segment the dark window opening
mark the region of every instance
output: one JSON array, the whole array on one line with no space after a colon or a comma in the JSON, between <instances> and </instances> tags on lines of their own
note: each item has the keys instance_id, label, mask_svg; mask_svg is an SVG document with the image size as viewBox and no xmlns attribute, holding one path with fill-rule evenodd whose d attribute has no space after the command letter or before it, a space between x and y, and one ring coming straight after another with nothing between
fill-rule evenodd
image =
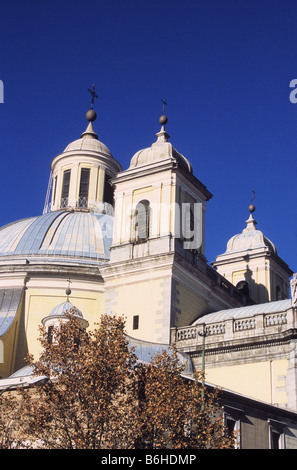
<instances>
[{"instance_id":1,"label":"dark window opening","mask_svg":"<svg viewBox=\"0 0 297 470\"><path fill-rule=\"evenodd\" d=\"M65 172L64 170L63 181L61 199L61 207L67 207L68 205L68 201L70 184L70 180L71 170L66 170Z\"/></svg>"},{"instance_id":2,"label":"dark window opening","mask_svg":"<svg viewBox=\"0 0 297 470\"><path fill-rule=\"evenodd\" d=\"M88 205L89 186L90 176L90 169L88 168L82 168L81 171L80 183L79 194L78 207L87 207Z\"/></svg>"},{"instance_id":3,"label":"dark window opening","mask_svg":"<svg viewBox=\"0 0 297 470\"><path fill-rule=\"evenodd\" d=\"M282 300L282 296L281 289L277 284L276 289L276 300Z\"/></svg>"},{"instance_id":4,"label":"dark window opening","mask_svg":"<svg viewBox=\"0 0 297 470\"><path fill-rule=\"evenodd\" d=\"M133 318L133 330L135 330L139 329L139 315L134 315Z\"/></svg>"},{"instance_id":5,"label":"dark window opening","mask_svg":"<svg viewBox=\"0 0 297 470\"><path fill-rule=\"evenodd\" d=\"M110 176L106 174L105 176L104 191L104 202L105 202L113 206L114 204L114 191L110 181L111 179L111 177Z\"/></svg>"},{"instance_id":6,"label":"dark window opening","mask_svg":"<svg viewBox=\"0 0 297 470\"><path fill-rule=\"evenodd\" d=\"M56 196L57 180L57 175L54 179L53 195L53 206L55 203Z\"/></svg>"},{"instance_id":7,"label":"dark window opening","mask_svg":"<svg viewBox=\"0 0 297 470\"><path fill-rule=\"evenodd\" d=\"M228 418L226 418L226 425L225 423L227 430L229 437L230 435L231 437L233 433L234 433L236 424L236 421L232 419Z\"/></svg>"},{"instance_id":8,"label":"dark window opening","mask_svg":"<svg viewBox=\"0 0 297 470\"><path fill-rule=\"evenodd\" d=\"M280 447L280 440L281 436L280 433L274 430L271 430L271 449L279 449Z\"/></svg>"},{"instance_id":9,"label":"dark window opening","mask_svg":"<svg viewBox=\"0 0 297 470\"><path fill-rule=\"evenodd\" d=\"M189 242L194 240L194 223L195 225L194 212L191 203L187 203L183 205L183 213L182 224L183 224L182 228L184 239Z\"/></svg>"},{"instance_id":10,"label":"dark window opening","mask_svg":"<svg viewBox=\"0 0 297 470\"><path fill-rule=\"evenodd\" d=\"M52 344L53 340L53 331L54 327L53 326L49 326L48 329L47 339L49 344Z\"/></svg>"},{"instance_id":11,"label":"dark window opening","mask_svg":"<svg viewBox=\"0 0 297 470\"><path fill-rule=\"evenodd\" d=\"M248 296L249 296L249 285L247 281L241 281L237 283L236 287L241 291L243 295Z\"/></svg>"},{"instance_id":12,"label":"dark window opening","mask_svg":"<svg viewBox=\"0 0 297 470\"><path fill-rule=\"evenodd\" d=\"M150 204L148 200L143 200L138 203L136 207L135 220L135 239L138 241L146 241L149 237L150 233L151 215L151 211Z\"/></svg>"}]
</instances>

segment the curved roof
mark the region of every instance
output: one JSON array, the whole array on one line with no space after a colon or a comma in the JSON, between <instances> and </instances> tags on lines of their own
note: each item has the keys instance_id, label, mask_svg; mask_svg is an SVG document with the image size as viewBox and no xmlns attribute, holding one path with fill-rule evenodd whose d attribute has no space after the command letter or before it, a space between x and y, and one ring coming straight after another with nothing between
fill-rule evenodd
<instances>
[{"instance_id":1,"label":"curved roof","mask_svg":"<svg viewBox=\"0 0 297 470\"><path fill-rule=\"evenodd\" d=\"M197 319L193 324L194 325L205 323L214 323L231 319L235 319L246 318L254 316L260 314L269 314L286 311L288 309L293 305L291 299L286 299L284 300L270 302L248 306L228 309L222 310L215 312L207 314Z\"/></svg>"},{"instance_id":2,"label":"curved roof","mask_svg":"<svg viewBox=\"0 0 297 470\"><path fill-rule=\"evenodd\" d=\"M17 221L5 226L0 229L0 260L13 258L42 256L52 258L57 260L63 258L79 260L86 259L89 261L102 261L109 260L109 249L112 241L113 219L112 215L102 214L97 214L93 212L84 212L54 211L42 215Z\"/></svg>"},{"instance_id":3,"label":"curved roof","mask_svg":"<svg viewBox=\"0 0 297 470\"><path fill-rule=\"evenodd\" d=\"M74 315L74 316L78 316L82 318L83 318L83 315L81 311L71 303L68 300L60 304L53 308L49 315L50 316L64 316L64 315L72 310Z\"/></svg>"},{"instance_id":4,"label":"curved roof","mask_svg":"<svg viewBox=\"0 0 297 470\"><path fill-rule=\"evenodd\" d=\"M57 156L53 159L52 163L62 158L72 156L72 154L75 156L80 156L82 155L99 159L99 160L103 159L104 161L109 163L111 166L112 173L123 170L120 163L113 157L109 149L105 144L98 140L98 136L93 128L92 122L89 122L87 128L80 138L73 141L68 144L62 153Z\"/></svg>"},{"instance_id":5,"label":"curved roof","mask_svg":"<svg viewBox=\"0 0 297 470\"><path fill-rule=\"evenodd\" d=\"M172 351L170 345L166 344L149 342L127 336L128 341L130 348L133 348L133 351L136 356L138 361L148 364L153 360L156 355L160 354L164 351L172 355ZM184 368L184 373L193 373L193 366L191 358L188 354L178 351L177 356L181 364Z\"/></svg>"},{"instance_id":6,"label":"curved roof","mask_svg":"<svg viewBox=\"0 0 297 470\"><path fill-rule=\"evenodd\" d=\"M226 254L235 252L255 249L262 248L273 253L277 255L277 251L275 245L259 230L256 227L257 222L256 222L253 217L251 213L249 218L246 222L248 226L239 234L235 235L231 237L227 244Z\"/></svg>"},{"instance_id":7,"label":"curved roof","mask_svg":"<svg viewBox=\"0 0 297 470\"><path fill-rule=\"evenodd\" d=\"M20 308L23 291L23 288L9 288L7 289L0 289L0 337L6 333L9 329L14 321Z\"/></svg>"},{"instance_id":8,"label":"curved roof","mask_svg":"<svg viewBox=\"0 0 297 470\"><path fill-rule=\"evenodd\" d=\"M32 375L34 371L34 367L32 366L27 365L16 371L11 375L8 377L11 378L24 377L28 377Z\"/></svg>"},{"instance_id":9,"label":"curved roof","mask_svg":"<svg viewBox=\"0 0 297 470\"><path fill-rule=\"evenodd\" d=\"M180 166L187 170L188 172L192 173L192 167L189 161L181 154L174 148L172 144L168 142L169 136L164 129L163 125L161 131L157 134L157 141L150 147L140 150L134 154L131 160L130 164L130 168L137 167L160 161L169 159L176 163Z\"/></svg>"},{"instance_id":10,"label":"curved roof","mask_svg":"<svg viewBox=\"0 0 297 470\"><path fill-rule=\"evenodd\" d=\"M98 140L91 138L84 137L76 140L68 144L66 148L64 149L63 153L72 151L87 150L89 151L103 153L109 156L112 156L110 151L105 144L104 144Z\"/></svg>"}]
</instances>

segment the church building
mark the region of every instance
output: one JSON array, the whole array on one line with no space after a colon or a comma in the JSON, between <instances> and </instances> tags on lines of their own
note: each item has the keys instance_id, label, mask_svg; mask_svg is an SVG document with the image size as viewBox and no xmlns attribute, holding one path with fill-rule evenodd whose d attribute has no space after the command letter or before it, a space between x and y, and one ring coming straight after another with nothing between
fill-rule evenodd
<instances>
[{"instance_id":1,"label":"church building","mask_svg":"<svg viewBox=\"0 0 297 470\"><path fill-rule=\"evenodd\" d=\"M8 378L24 367L24 358L28 352L38 357L39 351L39 325L52 326L65 315L65 311L74 306L85 327L93 328L103 313L125 315L127 335L140 351L148 351L175 344L186 365L185 373L189 375L196 369L205 368L206 379L209 383L272 405L297 411L297 320L296 277L286 263L278 256L276 247L258 228L254 218L255 206L249 205L246 227L228 241L225 253L219 255L211 265L206 261L204 245L205 211L212 194L194 174L190 161L172 145L166 129L167 117L163 114L159 119L160 130L152 139L152 146L137 151L131 158L129 167L125 169L100 140L95 130L96 113L92 105L86 116L86 130L60 153L52 159L48 191L43 215L27 217L0 228L0 360L0 377Z\"/></svg>"}]
</instances>

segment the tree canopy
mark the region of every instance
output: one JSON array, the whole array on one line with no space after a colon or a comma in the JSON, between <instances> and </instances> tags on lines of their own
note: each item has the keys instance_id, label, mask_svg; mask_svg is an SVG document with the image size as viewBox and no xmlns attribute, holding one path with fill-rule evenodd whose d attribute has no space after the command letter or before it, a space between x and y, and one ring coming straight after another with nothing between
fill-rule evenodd
<instances>
[{"instance_id":1,"label":"tree canopy","mask_svg":"<svg viewBox=\"0 0 297 470\"><path fill-rule=\"evenodd\" d=\"M103 315L97 328L90 331L82 330L78 321L70 312L68 321L53 331L50 340L47 332L42 326L40 338L43 354L36 360L30 356L29 361L35 375L46 375L51 380L41 387L8 391L0 396L0 448L15 447L35 447L53 449L188 449L229 448L233 446L235 436L230 436L224 425L217 391L210 391L205 388L201 373L190 379L183 376L183 367L174 348L159 353L147 364L140 363L125 334L125 320L118 316Z\"/></svg>"}]
</instances>

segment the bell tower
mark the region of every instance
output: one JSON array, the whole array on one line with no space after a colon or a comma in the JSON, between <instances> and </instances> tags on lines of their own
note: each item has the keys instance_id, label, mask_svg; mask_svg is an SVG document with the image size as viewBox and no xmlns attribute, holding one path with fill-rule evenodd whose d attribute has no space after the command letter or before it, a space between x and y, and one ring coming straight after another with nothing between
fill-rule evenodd
<instances>
[{"instance_id":1,"label":"bell tower","mask_svg":"<svg viewBox=\"0 0 297 470\"><path fill-rule=\"evenodd\" d=\"M247 295L256 303L263 303L271 301L283 300L289 298L289 279L293 273L286 263L279 257L275 246L261 231L257 229L257 223L253 216L255 209L254 204L250 204L248 209L250 214L246 222L246 226L241 233L234 236L228 241L225 253L217 256L216 261L212 263L216 270L230 282Z\"/></svg>"},{"instance_id":2,"label":"bell tower","mask_svg":"<svg viewBox=\"0 0 297 470\"><path fill-rule=\"evenodd\" d=\"M115 206L113 240L110 250L110 264L100 269L105 283L105 313L123 314L127 319L127 334L143 340L168 344L170 340L170 329L177 326L188 325L201 314L230 305L230 299L225 297L225 292L219 292L215 288L210 296L212 280L209 275L205 257L204 234L206 203L212 196L206 187L194 176L191 164L169 141L170 136L165 129L167 118L164 114L160 117L161 130L156 134L157 140L150 146L135 153L127 170L118 173L112 181L115 189Z\"/></svg>"}]
</instances>

